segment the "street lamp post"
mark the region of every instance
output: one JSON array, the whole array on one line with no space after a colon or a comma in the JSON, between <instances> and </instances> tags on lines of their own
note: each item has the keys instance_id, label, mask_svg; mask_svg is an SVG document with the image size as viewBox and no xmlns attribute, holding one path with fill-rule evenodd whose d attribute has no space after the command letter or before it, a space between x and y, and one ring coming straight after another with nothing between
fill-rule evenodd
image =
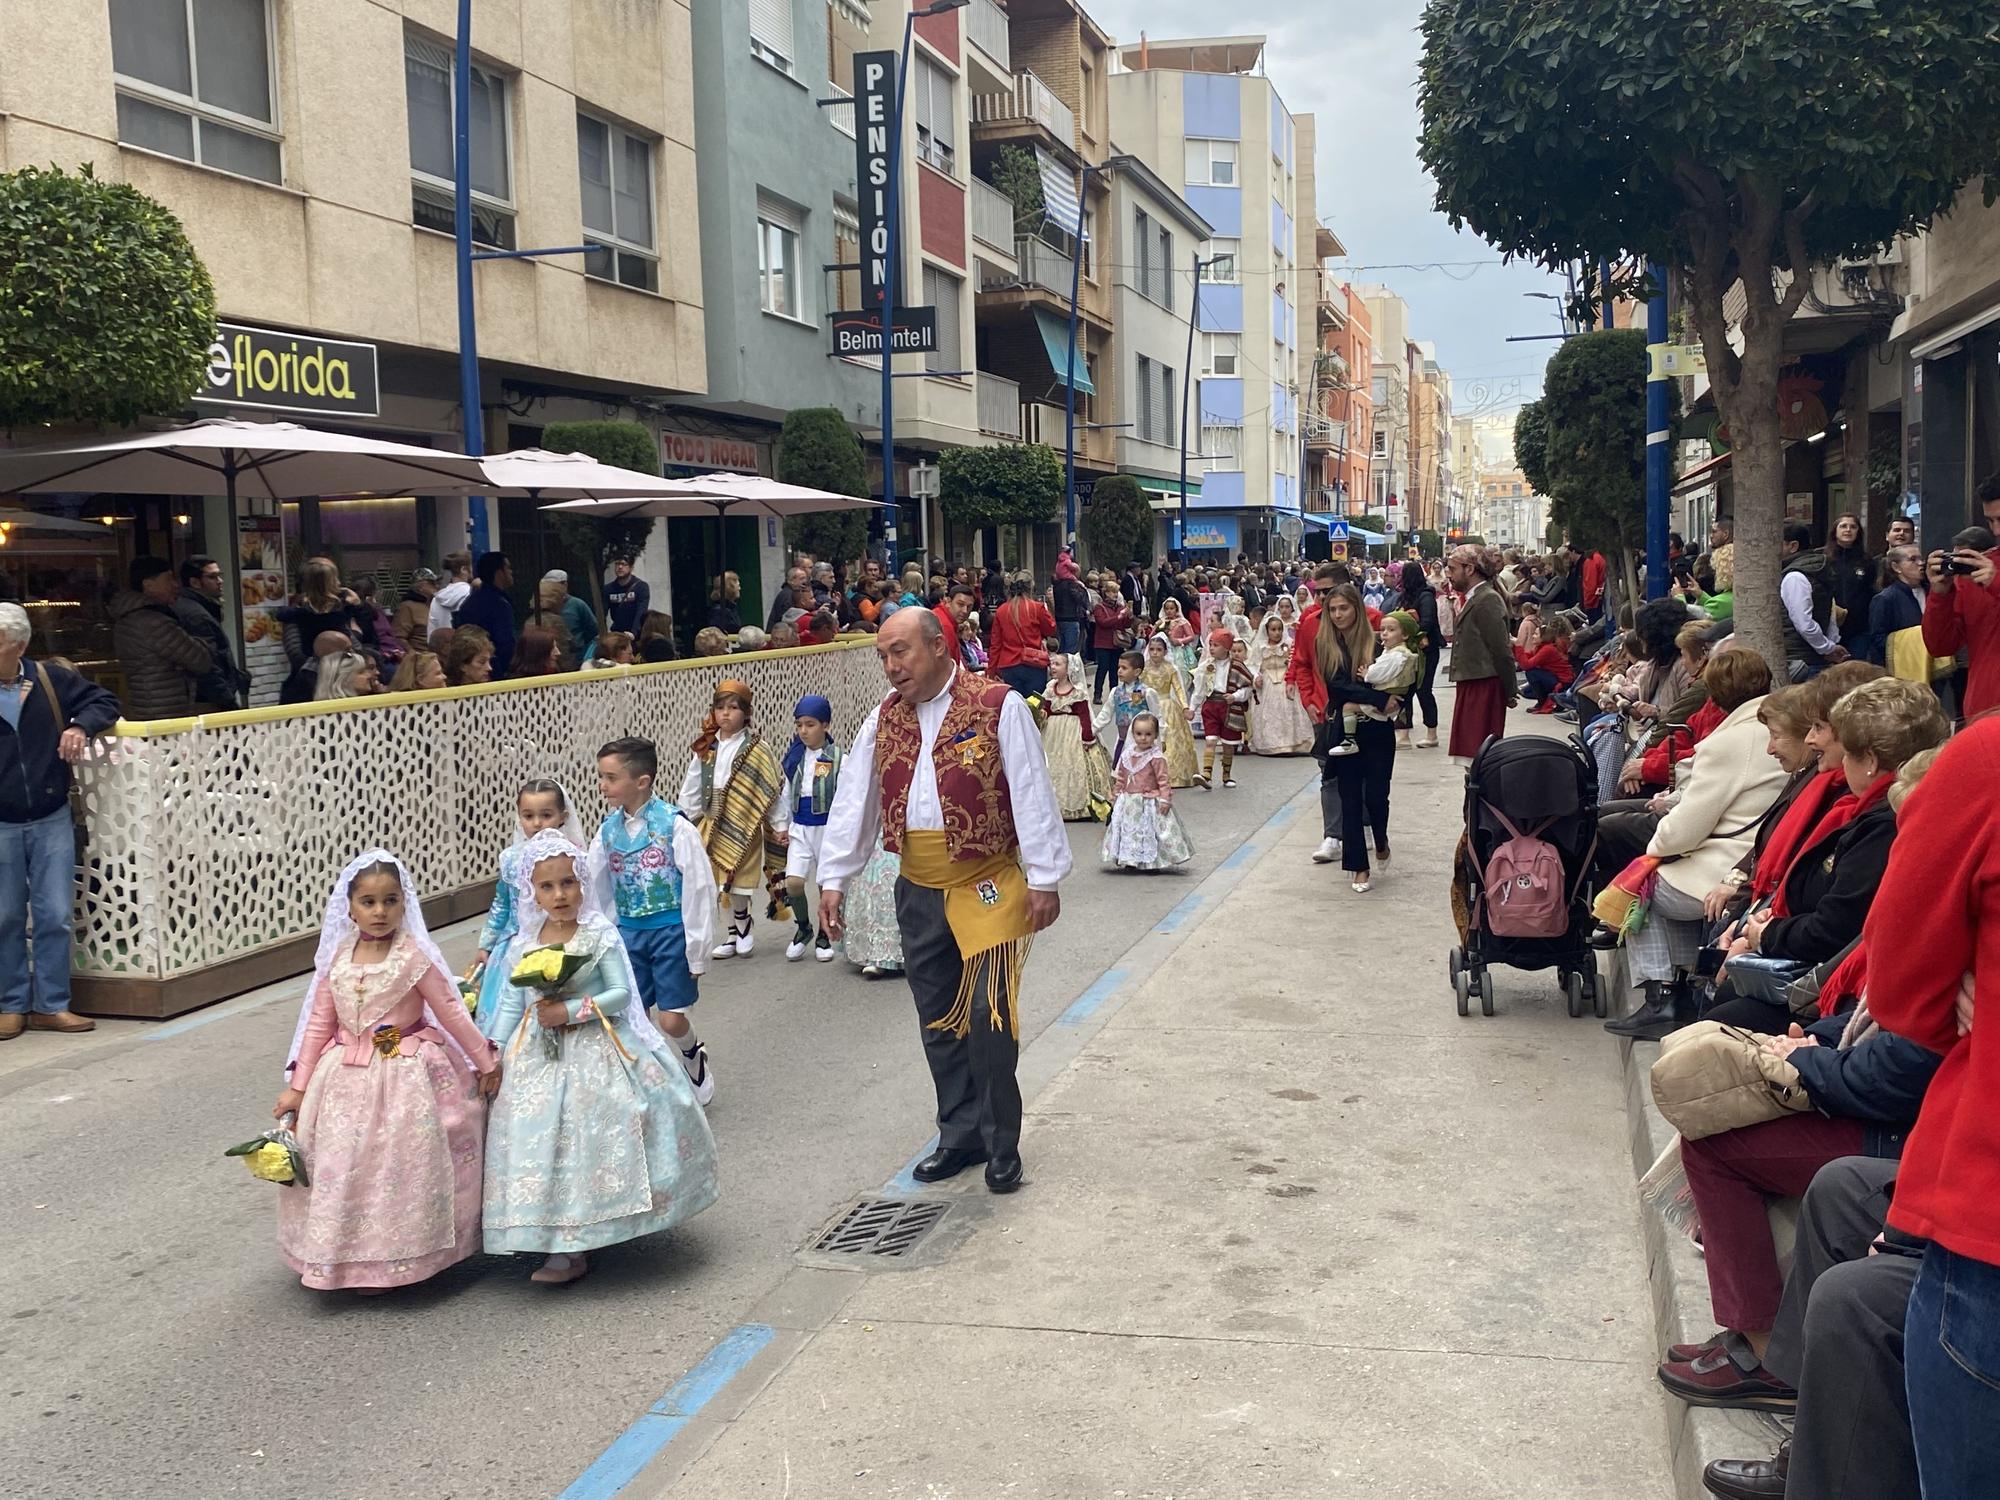
<instances>
[{"instance_id":1,"label":"street lamp post","mask_svg":"<svg viewBox=\"0 0 2000 1500\"><path fill-rule=\"evenodd\" d=\"M1182 397L1180 421L1180 459L1178 529L1181 545L1184 551L1188 522L1188 416L1191 390L1195 382L1192 356L1195 333L1198 325L1201 279L1205 262L1198 250L1192 258L1193 282L1186 352L1182 377Z\"/></svg>"}]
</instances>

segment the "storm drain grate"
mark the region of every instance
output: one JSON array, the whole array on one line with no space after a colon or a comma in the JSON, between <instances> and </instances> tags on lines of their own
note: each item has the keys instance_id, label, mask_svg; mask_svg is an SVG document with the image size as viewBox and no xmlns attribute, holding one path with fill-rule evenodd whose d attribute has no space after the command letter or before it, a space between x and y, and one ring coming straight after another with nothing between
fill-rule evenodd
<instances>
[{"instance_id":1,"label":"storm drain grate","mask_svg":"<svg viewBox=\"0 0 2000 1500\"><path fill-rule=\"evenodd\" d=\"M902 1258L917 1246L943 1219L950 1205L944 1203L872 1198L856 1203L816 1239L812 1247L815 1252L842 1255Z\"/></svg>"}]
</instances>

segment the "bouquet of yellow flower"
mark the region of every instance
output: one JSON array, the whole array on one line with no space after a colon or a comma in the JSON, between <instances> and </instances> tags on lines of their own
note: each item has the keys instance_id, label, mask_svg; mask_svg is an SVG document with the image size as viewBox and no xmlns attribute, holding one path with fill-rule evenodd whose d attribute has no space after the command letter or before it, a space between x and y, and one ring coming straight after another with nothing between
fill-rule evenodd
<instances>
[{"instance_id":1,"label":"bouquet of yellow flower","mask_svg":"<svg viewBox=\"0 0 2000 1500\"><path fill-rule=\"evenodd\" d=\"M279 1126L225 1151L226 1156L244 1158L252 1177L283 1185L310 1185L303 1153L290 1126L294 1116L287 1114Z\"/></svg>"},{"instance_id":2,"label":"bouquet of yellow flower","mask_svg":"<svg viewBox=\"0 0 2000 1500\"><path fill-rule=\"evenodd\" d=\"M469 1013L477 1014L481 987L486 965L476 962L458 979L458 986L461 998Z\"/></svg>"},{"instance_id":3,"label":"bouquet of yellow flower","mask_svg":"<svg viewBox=\"0 0 2000 1500\"><path fill-rule=\"evenodd\" d=\"M546 999L562 998L569 981L592 961L592 955L573 953L560 945L548 945L525 952L516 963L510 977L510 983L521 988L533 990ZM560 1056L560 1038L555 1031L544 1029L542 1033L544 1050L551 1061Z\"/></svg>"}]
</instances>

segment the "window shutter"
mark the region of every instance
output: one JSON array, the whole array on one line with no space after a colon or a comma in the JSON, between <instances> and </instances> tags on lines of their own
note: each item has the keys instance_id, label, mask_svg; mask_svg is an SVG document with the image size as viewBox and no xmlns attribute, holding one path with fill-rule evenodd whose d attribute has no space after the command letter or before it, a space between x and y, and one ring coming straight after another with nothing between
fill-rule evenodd
<instances>
[{"instance_id":1,"label":"window shutter","mask_svg":"<svg viewBox=\"0 0 2000 1500\"><path fill-rule=\"evenodd\" d=\"M1174 304L1173 239L1170 230L1162 225L1159 234L1159 250L1160 280L1162 291L1162 302L1168 311L1173 311Z\"/></svg>"},{"instance_id":2,"label":"window shutter","mask_svg":"<svg viewBox=\"0 0 2000 1500\"><path fill-rule=\"evenodd\" d=\"M1153 436L1152 387L1152 361L1144 355L1138 356L1135 384L1136 401L1134 415L1136 436L1143 441L1151 441Z\"/></svg>"},{"instance_id":3,"label":"window shutter","mask_svg":"<svg viewBox=\"0 0 2000 1500\"><path fill-rule=\"evenodd\" d=\"M792 6L791 0L749 0L750 29L753 41L761 44L789 66L795 57Z\"/></svg>"},{"instance_id":4,"label":"window shutter","mask_svg":"<svg viewBox=\"0 0 2000 1500\"><path fill-rule=\"evenodd\" d=\"M962 355L959 298L961 281L928 265L923 268L922 283L925 302L936 309L937 349L926 357L926 368L935 371L957 371L966 368Z\"/></svg>"},{"instance_id":5,"label":"window shutter","mask_svg":"<svg viewBox=\"0 0 2000 1500\"><path fill-rule=\"evenodd\" d=\"M804 232L804 216L800 210L781 199L759 192L757 196L757 212L760 219L801 236Z\"/></svg>"},{"instance_id":6,"label":"window shutter","mask_svg":"<svg viewBox=\"0 0 2000 1500\"><path fill-rule=\"evenodd\" d=\"M1163 415L1161 426L1164 442L1172 446L1176 441L1175 372L1171 367L1162 366L1161 373L1162 377Z\"/></svg>"}]
</instances>

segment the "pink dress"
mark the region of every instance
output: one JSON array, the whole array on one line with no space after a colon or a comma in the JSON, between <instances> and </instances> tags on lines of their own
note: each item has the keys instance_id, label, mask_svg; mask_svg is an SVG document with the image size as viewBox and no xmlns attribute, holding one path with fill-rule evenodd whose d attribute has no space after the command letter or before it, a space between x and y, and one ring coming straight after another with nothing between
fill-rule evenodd
<instances>
[{"instance_id":1,"label":"pink dress","mask_svg":"<svg viewBox=\"0 0 2000 1500\"><path fill-rule=\"evenodd\" d=\"M424 1005L483 1073L498 1067L497 1053L476 1028L454 984L401 933L381 962L357 964L353 940L344 945L314 995L291 1085L304 1093L297 1128L311 1183L279 1192L278 1240L282 1257L310 1288L322 1289L393 1287L421 1282L479 1250L486 1108L465 1061L424 1018ZM383 1027L401 1033L392 1048Z\"/></svg>"}]
</instances>

